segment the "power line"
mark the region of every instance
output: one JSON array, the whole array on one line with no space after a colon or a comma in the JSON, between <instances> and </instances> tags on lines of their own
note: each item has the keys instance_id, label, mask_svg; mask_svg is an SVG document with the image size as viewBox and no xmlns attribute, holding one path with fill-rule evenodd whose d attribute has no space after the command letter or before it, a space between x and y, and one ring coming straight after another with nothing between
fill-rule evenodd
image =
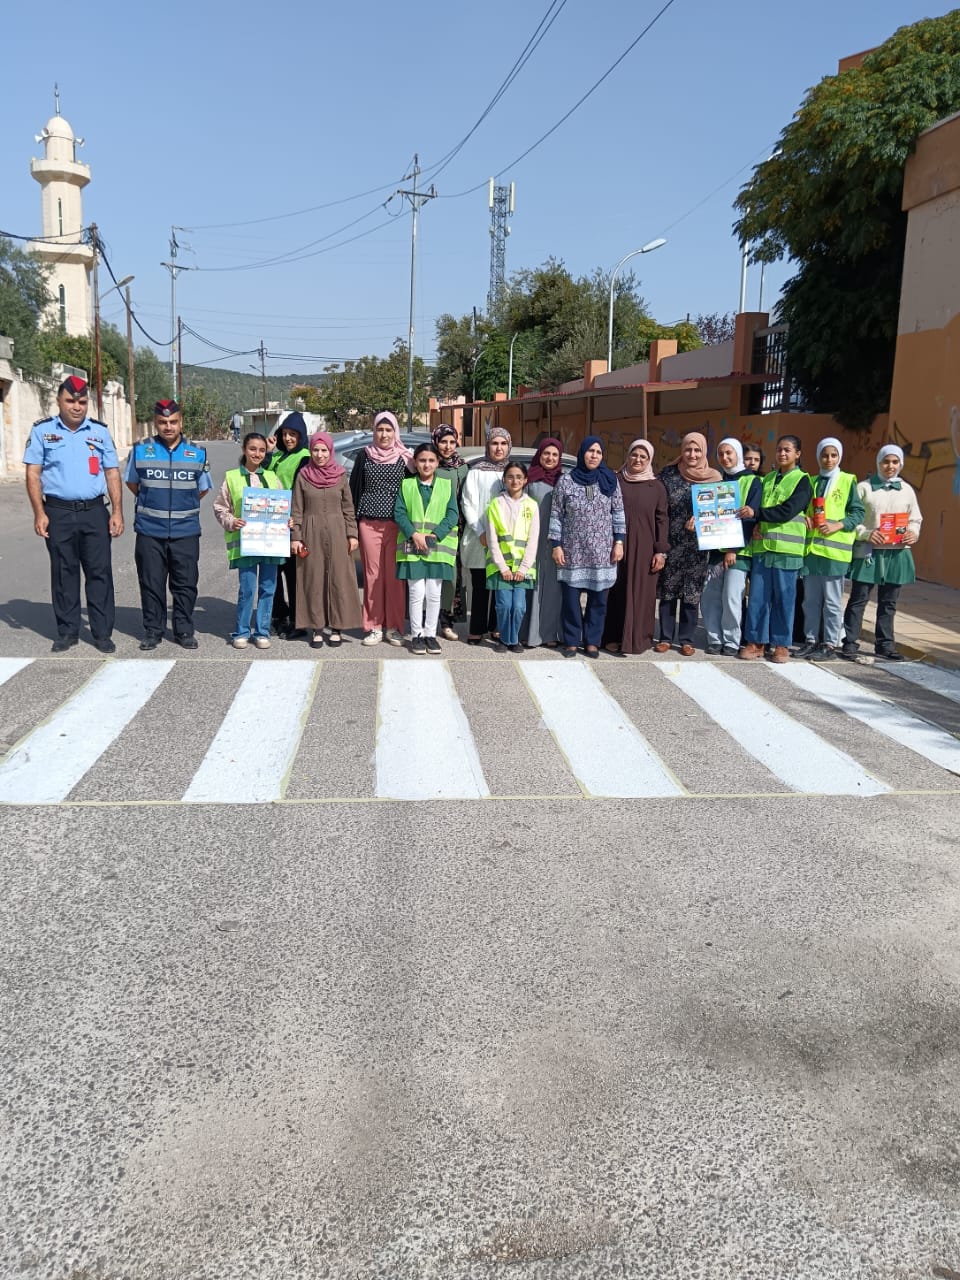
<instances>
[{"instance_id":1,"label":"power line","mask_svg":"<svg viewBox=\"0 0 960 1280\"><path fill-rule=\"evenodd\" d=\"M172 347L176 341L176 337L168 341L161 341L153 337L143 326L131 306L130 315L133 322L144 336L154 345L158 347ZM95 252L98 251L115 286L119 283L107 256L102 238L96 232L96 242L94 246Z\"/></svg>"},{"instance_id":2,"label":"power line","mask_svg":"<svg viewBox=\"0 0 960 1280\"><path fill-rule=\"evenodd\" d=\"M392 189L404 179L400 178L391 182L371 188L356 194L286 213L241 221L212 224L196 224L182 229L190 232L249 226L287 219L349 203L367 196Z\"/></svg>"},{"instance_id":3,"label":"power line","mask_svg":"<svg viewBox=\"0 0 960 1280\"><path fill-rule=\"evenodd\" d=\"M563 116L523 152L496 172L494 176L498 177L518 164L558 130L593 94L625 59L676 1L666 0L666 2L639 34L624 50L619 56ZM487 179L466 190L439 198L444 199L456 199L474 193L487 185Z\"/></svg>"},{"instance_id":4,"label":"power line","mask_svg":"<svg viewBox=\"0 0 960 1280\"><path fill-rule=\"evenodd\" d=\"M285 254L255 263L221 267L206 267L196 266L184 269L206 272L223 272L256 270L271 266L287 265L320 255L356 241L392 224L396 219L392 214L386 220L353 236L321 249L316 249L308 253L302 253L298 250L292 250ZM381 205L310 244L318 244L336 235L370 216L385 205ZM295 253L299 256L289 256Z\"/></svg>"}]
</instances>

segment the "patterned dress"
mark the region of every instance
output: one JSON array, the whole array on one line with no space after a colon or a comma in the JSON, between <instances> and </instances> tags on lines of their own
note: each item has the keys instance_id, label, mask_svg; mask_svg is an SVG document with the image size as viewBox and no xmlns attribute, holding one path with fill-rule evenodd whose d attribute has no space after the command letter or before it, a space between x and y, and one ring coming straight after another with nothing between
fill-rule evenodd
<instances>
[{"instance_id":1,"label":"patterned dress","mask_svg":"<svg viewBox=\"0 0 960 1280\"><path fill-rule=\"evenodd\" d=\"M626 527L622 495L618 484L609 498L603 495L598 485L578 485L569 475L563 475L555 485L549 525L549 540L563 547L565 565L557 571L558 579L582 590L596 591L608 588L616 581L618 567L610 562L613 540L625 538Z\"/></svg>"},{"instance_id":2,"label":"patterned dress","mask_svg":"<svg viewBox=\"0 0 960 1280\"><path fill-rule=\"evenodd\" d=\"M676 465L669 465L661 471L659 478L667 492L668 508L668 531L670 547L658 586L658 594L661 600L682 600L685 604L698 605L709 570L709 553L698 551L696 532L685 529L686 523L692 516L691 482L684 479Z\"/></svg>"}]
</instances>

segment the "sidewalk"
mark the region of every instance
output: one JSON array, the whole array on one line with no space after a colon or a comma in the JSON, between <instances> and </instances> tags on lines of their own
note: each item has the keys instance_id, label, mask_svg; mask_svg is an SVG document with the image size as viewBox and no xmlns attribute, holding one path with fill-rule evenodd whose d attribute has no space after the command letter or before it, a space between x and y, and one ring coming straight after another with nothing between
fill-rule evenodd
<instances>
[{"instance_id":1,"label":"sidewalk","mask_svg":"<svg viewBox=\"0 0 960 1280\"><path fill-rule=\"evenodd\" d=\"M952 669L960 669L960 590L931 583L918 581L903 589L895 620L895 633L897 646L904 656ZM863 640L873 640L875 617L875 592L865 611Z\"/></svg>"}]
</instances>

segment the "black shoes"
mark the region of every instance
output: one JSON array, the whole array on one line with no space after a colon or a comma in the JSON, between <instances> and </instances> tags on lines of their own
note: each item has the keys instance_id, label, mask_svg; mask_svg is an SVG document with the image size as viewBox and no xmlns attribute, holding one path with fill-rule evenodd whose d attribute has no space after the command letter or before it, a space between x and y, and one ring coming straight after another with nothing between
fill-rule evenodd
<instances>
[{"instance_id":1,"label":"black shoes","mask_svg":"<svg viewBox=\"0 0 960 1280\"><path fill-rule=\"evenodd\" d=\"M711 644L707 644L705 650L706 654L712 656L717 656L722 655L723 649L722 645L713 643Z\"/></svg>"},{"instance_id":2,"label":"black shoes","mask_svg":"<svg viewBox=\"0 0 960 1280\"><path fill-rule=\"evenodd\" d=\"M833 661L838 655L835 647L828 644L824 644L817 647L813 652L809 654L809 660L813 662Z\"/></svg>"},{"instance_id":3,"label":"black shoes","mask_svg":"<svg viewBox=\"0 0 960 1280\"><path fill-rule=\"evenodd\" d=\"M517 644L508 646L510 652L516 654L523 654L525 651L523 644L518 643Z\"/></svg>"},{"instance_id":4,"label":"black shoes","mask_svg":"<svg viewBox=\"0 0 960 1280\"><path fill-rule=\"evenodd\" d=\"M876 650L876 658L885 662L895 662L903 660L903 655L896 650L892 649Z\"/></svg>"},{"instance_id":5,"label":"black shoes","mask_svg":"<svg viewBox=\"0 0 960 1280\"><path fill-rule=\"evenodd\" d=\"M195 636L191 635L174 635L174 642L184 649L189 650L194 650L198 649L198 642Z\"/></svg>"},{"instance_id":6,"label":"black shoes","mask_svg":"<svg viewBox=\"0 0 960 1280\"><path fill-rule=\"evenodd\" d=\"M425 650L428 655L436 656L442 654L442 649L436 637L425 637Z\"/></svg>"},{"instance_id":7,"label":"black shoes","mask_svg":"<svg viewBox=\"0 0 960 1280\"><path fill-rule=\"evenodd\" d=\"M116 652L116 644L108 637L106 638L94 639L93 645L100 653L107 654L112 654Z\"/></svg>"},{"instance_id":8,"label":"black shoes","mask_svg":"<svg viewBox=\"0 0 960 1280\"><path fill-rule=\"evenodd\" d=\"M160 635L153 635L147 634L139 645L140 651L147 652L156 650L162 642L164 636Z\"/></svg>"},{"instance_id":9,"label":"black shoes","mask_svg":"<svg viewBox=\"0 0 960 1280\"><path fill-rule=\"evenodd\" d=\"M412 639L410 649L411 653L418 656L424 656L427 651L425 638L421 636L417 636Z\"/></svg>"},{"instance_id":10,"label":"black shoes","mask_svg":"<svg viewBox=\"0 0 960 1280\"><path fill-rule=\"evenodd\" d=\"M791 657L798 658L808 658L816 652L819 646L816 643L806 642L790 650Z\"/></svg>"},{"instance_id":11,"label":"black shoes","mask_svg":"<svg viewBox=\"0 0 960 1280\"><path fill-rule=\"evenodd\" d=\"M51 645L51 653L60 653L65 652L71 648L78 645L80 639L76 636L61 636Z\"/></svg>"}]
</instances>

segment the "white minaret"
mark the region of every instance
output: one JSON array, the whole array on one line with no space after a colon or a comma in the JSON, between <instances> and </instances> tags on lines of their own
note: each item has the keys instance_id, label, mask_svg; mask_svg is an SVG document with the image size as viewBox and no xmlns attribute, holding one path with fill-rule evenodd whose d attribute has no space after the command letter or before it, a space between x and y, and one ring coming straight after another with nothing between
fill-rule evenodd
<instances>
[{"instance_id":1,"label":"white minaret","mask_svg":"<svg viewBox=\"0 0 960 1280\"><path fill-rule=\"evenodd\" d=\"M88 334L92 326L90 273L93 261L93 248L80 242L83 224L81 191L90 182L90 167L76 161L76 149L85 140L76 137L70 125L60 114L59 93L55 88L56 114L49 120L35 140L45 145L44 159L31 158L31 174L40 183L42 190L42 241L31 241L26 249L50 267L49 286L53 298L46 315L70 335Z\"/></svg>"}]
</instances>

